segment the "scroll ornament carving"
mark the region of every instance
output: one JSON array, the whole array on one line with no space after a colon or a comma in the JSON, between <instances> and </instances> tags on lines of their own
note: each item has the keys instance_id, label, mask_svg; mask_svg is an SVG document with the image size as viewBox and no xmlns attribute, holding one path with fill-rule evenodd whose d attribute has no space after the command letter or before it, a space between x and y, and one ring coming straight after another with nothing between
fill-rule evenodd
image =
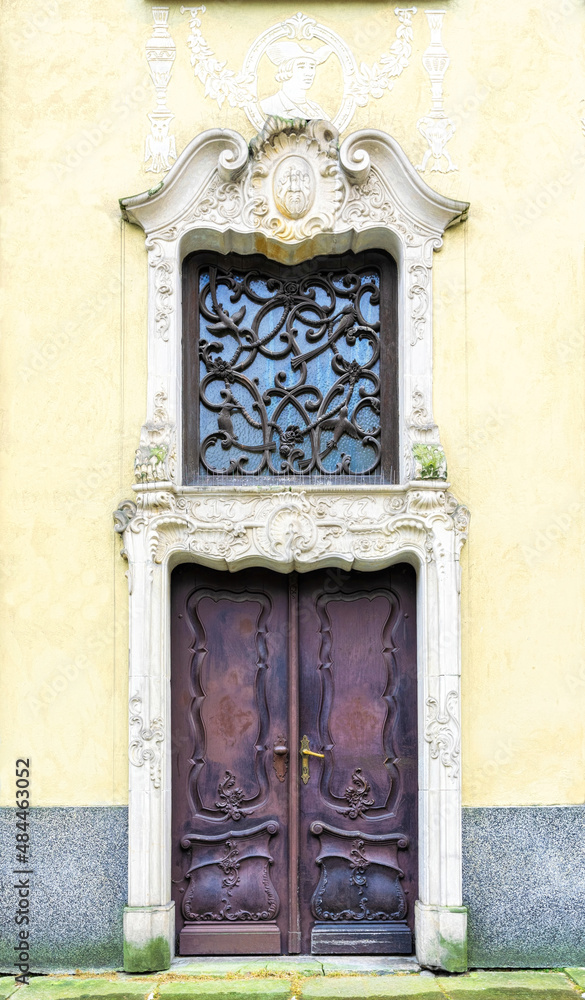
<instances>
[{"instance_id":1,"label":"scroll ornament carving","mask_svg":"<svg viewBox=\"0 0 585 1000\"><path fill-rule=\"evenodd\" d=\"M412 409L408 423L410 427L420 429L425 429L431 426L429 414L425 404L424 394L419 389L415 389L412 394Z\"/></svg>"},{"instance_id":2,"label":"scroll ornament carving","mask_svg":"<svg viewBox=\"0 0 585 1000\"><path fill-rule=\"evenodd\" d=\"M393 199L389 190L375 167L369 166L367 178L360 182L346 185L346 195L340 215L340 222L347 224L353 224L357 221L364 223L371 223L380 222L391 226L403 236L406 243L414 245L415 239L412 231L413 227L407 218L400 210ZM351 161L343 165L350 167ZM420 237L424 236L421 231Z\"/></svg>"},{"instance_id":3,"label":"scroll ornament carving","mask_svg":"<svg viewBox=\"0 0 585 1000\"><path fill-rule=\"evenodd\" d=\"M169 338L170 318L173 311L173 296L174 292L173 277L173 261L165 256L162 243L158 240L147 240L146 246L149 251L149 264L154 270L154 283L155 329L157 337L166 342Z\"/></svg>"},{"instance_id":4,"label":"scroll ornament carving","mask_svg":"<svg viewBox=\"0 0 585 1000\"><path fill-rule=\"evenodd\" d=\"M236 784L235 776L227 769L224 778L218 785L218 800L215 804L216 808L234 821L238 821L250 811L242 808L242 803L244 800L244 793Z\"/></svg>"},{"instance_id":5,"label":"scroll ornament carving","mask_svg":"<svg viewBox=\"0 0 585 1000\"><path fill-rule=\"evenodd\" d=\"M113 512L114 526L115 533L122 534L130 522L135 516L137 512L137 504L130 500L126 500L121 503L119 508Z\"/></svg>"},{"instance_id":6,"label":"scroll ornament carving","mask_svg":"<svg viewBox=\"0 0 585 1000\"><path fill-rule=\"evenodd\" d=\"M429 482L416 489L395 490L391 494L313 493L307 490L289 490L260 495L242 490L236 496L230 490L181 495L170 489L157 490L154 484L137 485L137 505L128 500L115 514L118 531L145 532L149 553L155 564L161 564L173 552L187 553L223 568L249 564L251 559L259 559L268 566L293 568L326 564L332 558L345 567L367 568L406 548L418 550L422 559L434 558L437 550L437 529L446 533L441 551L445 557L450 548L456 555L466 537L468 511L443 489L435 489Z\"/></svg>"},{"instance_id":7,"label":"scroll ornament carving","mask_svg":"<svg viewBox=\"0 0 585 1000\"><path fill-rule=\"evenodd\" d=\"M225 846L225 856L218 861L218 865L226 876L222 880L222 887L227 889L227 895L231 897L233 888L239 884L239 873L240 863L238 859L238 851L233 842L228 840Z\"/></svg>"},{"instance_id":8,"label":"scroll ornament carving","mask_svg":"<svg viewBox=\"0 0 585 1000\"><path fill-rule=\"evenodd\" d=\"M411 346L415 346L424 337L429 309L429 298L428 289L430 281L428 268L419 263L413 263L408 267L408 272L411 278L407 296L412 300L412 321Z\"/></svg>"},{"instance_id":9,"label":"scroll ornament carving","mask_svg":"<svg viewBox=\"0 0 585 1000\"><path fill-rule=\"evenodd\" d=\"M455 690L448 692L442 711L436 698L428 697L426 701L427 709L427 717L425 731L425 740L429 745L431 759L440 759L442 764L449 771L451 779L456 779L459 774L460 740L460 728L457 716L458 696Z\"/></svg>"},{"instance_id":10,"label":"scroll ornament carving","mask_svg":"<svg viewBox=\"0 0 585 1000\"><path fill-rule=\"evenodd\" d=\"M149 726L145 725L142 713L142 698L138 695L134 695L130 700L129 706L130 710L129 716L131 736L134 728L136 731L129 745L129 759L134 766L142 767L146 762L149 766L150 778L155 789L159 789L161 785L161 773L162 745L164 741L164 733L162 719L158 717L152 720Z\"/></svg>"},{"instance_id":11,"label":"scroll ornament carving","mask_svg":"<svg viewBox=\"0 0 585 1000\"><path fill-rule=\"evenodd\" d=\"M353 820L364 814L367 810L375 805L374 799L369 798L371 790L370 783L363 777L361 768L357 768L353 771L352 778L352 784L346 788L344 796L348 803L348 808L343 811L344 815Z\"/></svg>"}]
</instances>

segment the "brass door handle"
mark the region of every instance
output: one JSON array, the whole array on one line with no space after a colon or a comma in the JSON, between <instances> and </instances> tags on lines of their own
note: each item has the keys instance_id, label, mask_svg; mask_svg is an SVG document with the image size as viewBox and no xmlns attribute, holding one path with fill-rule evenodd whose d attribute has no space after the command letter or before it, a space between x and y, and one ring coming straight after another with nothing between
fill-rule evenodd
<instances>
[{"instance_id":1,"label":"brass door handle","mask_svg":"<svg viewBox=\"0 0 585 1000\"><path fill-rule=\"evenodd\" d=\"M312 751L309 748L309 742L308 738L305 734L301 740L300 752L302 760L301 778L304 784L308 783L310 775L309 770L309 764L308 757L312 756L319 758L324 758L325 754Z\"/></svg>"}]
</instances>

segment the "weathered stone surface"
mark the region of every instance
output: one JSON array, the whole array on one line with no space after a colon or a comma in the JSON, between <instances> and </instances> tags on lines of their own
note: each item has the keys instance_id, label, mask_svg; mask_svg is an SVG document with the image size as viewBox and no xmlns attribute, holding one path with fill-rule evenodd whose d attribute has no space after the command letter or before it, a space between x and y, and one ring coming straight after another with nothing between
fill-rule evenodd
<instances>
[{"instance_id":1,"label":"weathered stone surface","mask_svg":"<svg viewBox=\"0 0 585 1000\"><path fill-rule=\"evenodd\" d=\"M450 1000L576 1000L576 992L569 979L561 973L551 972L473 972L459 977L438 977L437 981Z\"/></svg>"},{"instance_id":2,"label":"weathered stone surface","mask_svg":"<svg viewBox=\"0 0 585 1000\"><path fill-rule=\"evenodd\" d=\"M585 968L581 967L571 967L564 970L578 986L585 989Z\"/></svg>"},{"instance_id":3,"label":"weathered stone surface","mask_svg":"<svg viewBox=\"0 0 585 1000\"><path fill-rule=\"evenodd\" d=\"M419 972L420 968L415 959L390 956L304 956L300 955L275 958L252 958L230 957L212 958L202 957L191 960L176 959L172 962L171 971L178 976L211 976L221 978L230 975L238 975L257 974L263 971L288 976L316 976L331 974L355 973L385 975L401 972Z\"/></svg>"},{"instance_id":4,"label":"weathered stone surface","mask_svg":"<svg viewBox=\"0 0 585 1000\"><path fill-rule=\"evenodd\" d=\"M303 1000L398 1000L403 997L415 997L419 1000L433 1000L445 997L434 978L416 974L396 975L394 976L378 976L324 977L318 980L310 980L303 987L302 996Z\"/></svg>"},{"instance_id":5,"label":"weathered stone surface","mask_svg":"<svg viewBox=\"0 0 585 1000\"><path fill-rule=\"evenodd\" d=\"M22 1000L144 1000L150 985L148 981L144 979L128 980L88 979L69 977L53 978L33 978L22 994Z\"/></svg>"},{"instance_id":6,"label":"weathered stone surface","mask_svg":"<svg viewBox=\"0 0 585 1000\"><path fill-rule=\"evenodd\" d=\"M322 967L325 975L333 973L343 974L345 972L368 974L386 975L398 972L420 972L420 967L414 958L399 956L368 956L364 955L354 956L348 955L346 956L325 956L319 957L319 963Z\"/></svg>"},{"instance_id":7,"label":"weathered stone surface","mask_svg":"<svg viewBox=\"0 0 585 1000\"><path fill-rule=\"evenodd\" d=\"M470 967L505 968L544 968L585 965L585 922L583 918L583 900L585 896L585 867L583 863L583 843L585 836L585 805L578 806L463 808L463 900L468 909L468 959Z\"/></svg>"},{"instance_id":8,"label":"weathered stone surface","mask_svg":"<svg viewBox=\"0 0 585 1000\"><path fill-rule=\"evenodd\" d=\"M30 810L35 875L33 880L31 905L34 909L34 940L31 944L33 971L65 973L79 968L97 971L122 967L122 915L127 896L127 808L119 806L94 806L90 807L35 807ZM14 927L14 893L10 871L13 866L13 846L16 817L14 809L3 807L0 811L0 928ZM0 934L0 970L8 972L13 970L15 935Z\"/></svg>"},{"instance_id":9,"label":"weathered stone surface","mask_svg":"<svg viewBox=\"0 0 585 1000\"><path fill-rule=\"evenodd\" d=\"M249 978L242 980L226 980L219 982L201 981L168 983L161 983L158 994L161 1000L289 1000L292 992L292 985L290 981L284 980L263 980L255 978Z\"/></svg>"}]
</instances>

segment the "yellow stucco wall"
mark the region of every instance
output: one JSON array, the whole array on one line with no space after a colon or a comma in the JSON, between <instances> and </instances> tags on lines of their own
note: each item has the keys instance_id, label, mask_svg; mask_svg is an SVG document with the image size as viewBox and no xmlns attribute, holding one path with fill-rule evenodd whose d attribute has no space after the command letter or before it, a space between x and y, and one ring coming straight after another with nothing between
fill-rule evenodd
<instances>
[{"instance_id":1,"label":"yellow stucco wall","mask_svg":"<svg viewBox=\"0 0 585 1000\"><path fill-rule=\"evenodd\" d=\"M127 592L110 512L131 492L133 455L144 416L146 361L146 259L142 232L121 224L116 198L152 187L161 177L143 170L144 142L155 97L144 57L152 26L151 5L140 0L23 0L3 6L2 50L4 101L2 159L4 337L1 346L2 616L0 803L11 804L14 758L32 757L33 805L124 803L127 789ZM585 139L579 119L585 115L585 10L578 0L446 0L443 39L452 59L444 84L446 110L458 124L449 149L459 172L424 174L441 193L473 203L468 223L447 234L443 251L435 257L435 413L447 453L453 490L472 510L472 530L463 558L463 704L464 804L581 803L585 797L583 758L585 707L585 577L582 540L585 535L585 334L584 319ZM392 89L357 111L347 131L369 126L391 132L416 164L426 147L415 122L430 106L429 82L420 59L430 37L424 12L439 5L418 4L411 62ZM188 18L173 1L168 23L178 51L167 95L179 152L196 133L213 125L235 128L249 138L255 133L243 112L206 98L188 60ZM298 3L209 3L202 29L216 56L237 71L250 44L268 26L297 12ZM393 4L304 3L302 11L337 31L369 66L387 49L396 28ZM337 104L340 79L324 64L315 83L315 96L328 110Z\"/></svg>"}]
</instances>

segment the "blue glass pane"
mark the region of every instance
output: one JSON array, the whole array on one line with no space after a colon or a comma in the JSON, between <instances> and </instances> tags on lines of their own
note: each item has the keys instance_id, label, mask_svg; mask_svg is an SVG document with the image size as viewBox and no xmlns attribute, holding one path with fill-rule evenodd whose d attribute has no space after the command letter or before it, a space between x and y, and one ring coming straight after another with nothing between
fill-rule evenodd
<instances>
[{"instance_id":1,"label":"blue glass pane","mask_svg":"<svg viewBox=\"0 0 585 1000\"><path fill-rule=\"evenodd\" d=\"M254 271L245 273L208 266L200 270L199 287L200 411L200 471L212 474L278 475L371 474L380 468L380 275L377 268L362 268L356 273L323 271L292 281Z\"/></svg>"}]
</instances>

